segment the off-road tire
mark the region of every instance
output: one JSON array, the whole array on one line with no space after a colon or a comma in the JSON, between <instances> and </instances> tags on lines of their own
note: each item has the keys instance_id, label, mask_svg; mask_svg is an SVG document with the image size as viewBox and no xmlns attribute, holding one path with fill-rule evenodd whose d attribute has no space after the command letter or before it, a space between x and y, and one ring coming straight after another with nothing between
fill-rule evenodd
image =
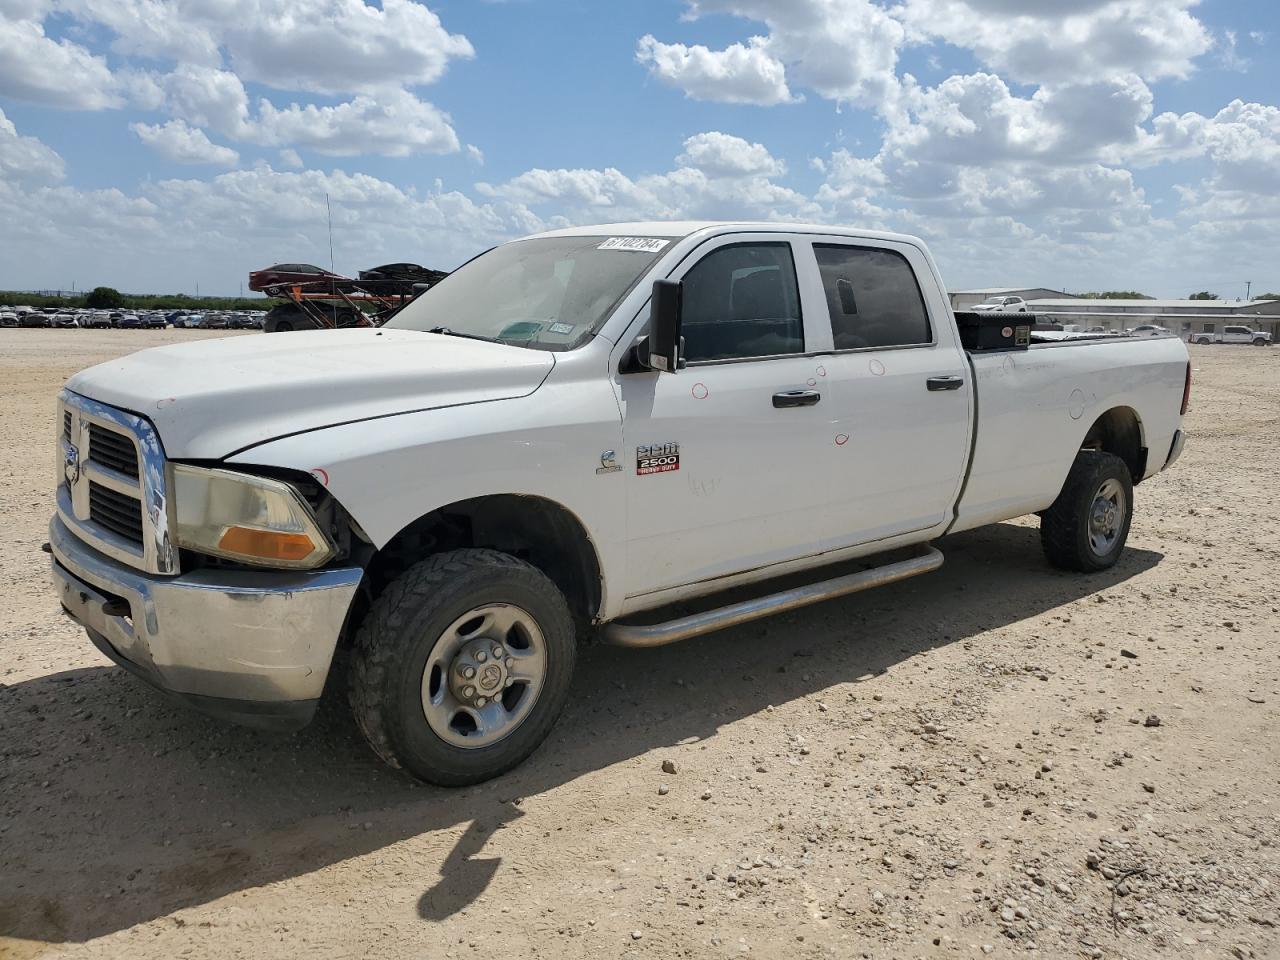
<instances>
[{"instance_id":1,"label":"off-road tire","mask_svg":"<svg viewBox=\"0 0 1280 960\"><path fill-rule=\"evenodd\" d=\"M568 696L576 658L576 645L572 616L562 593L540 570L510 555L487 549L461 549L434 555L416 564L392 581L372 604L355 637L350 675L349 698L355 720L374 751L389 765L403 769L419 779L442 786L464 786L494 778L521 763L543 742L561 713ZM501 741L482 747L468 749L448 744L433 732L423 712L422 683L424 668L435 642L456 618L483 603L511 603L533 616L542 632L547 654L546 677L533 707L522 723Z\"/></svg>"},{"instance_id":2,"label":"off-road tire","mask_svg":"<svg viewBox=\"0 0 1280 960\"><path fill-rule=\"evenodd\" d=\"M1105 452L1085 450L1078 454L1061 491L1051 506L1042 513L1040 530L1042 547L1050 563L1059 568L1081 572L1096 572L1112 567L1123 553L1133 514L1133 491L1132 478L1127 464L1119 457ZM1090 516L1095 496L1104 483L1111 479L1118 481L1125 492L1126 506L1118 538L1105 555L1096 554L1089 543Z\"/></svg>"}]
</instances>

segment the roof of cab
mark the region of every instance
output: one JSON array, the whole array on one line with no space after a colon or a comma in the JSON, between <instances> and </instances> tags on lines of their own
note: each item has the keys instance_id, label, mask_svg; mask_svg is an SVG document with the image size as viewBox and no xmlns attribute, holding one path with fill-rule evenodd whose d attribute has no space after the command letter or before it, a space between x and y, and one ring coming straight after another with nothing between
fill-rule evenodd
<instances>
[{"instance_id":1,"label":"roof of cab","mask_svg":"<svg viewBox=\"0 0 1280 960\"><path fill-rule=\"evenodd\" d=\"M699 232L717 233L734 232L776 232L822 234L904 242L924 248L923 241L909 235L846 226L770 221L638 221L569 227L535 234L525 238L588 236L630 236L668 238L683 238Z\"/></svg>"}]
</instances>

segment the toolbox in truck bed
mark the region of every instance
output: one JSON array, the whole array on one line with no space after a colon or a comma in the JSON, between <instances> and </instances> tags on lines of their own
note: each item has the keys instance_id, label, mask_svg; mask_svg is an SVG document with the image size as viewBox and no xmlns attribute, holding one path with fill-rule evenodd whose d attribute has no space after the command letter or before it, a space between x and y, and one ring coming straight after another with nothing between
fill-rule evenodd
<instances>
[{"instance_id":1,"label":"toolbox in truck bed","mask_svg":"<svg viewBox=\"0 0 1280 960\"><path fill-rule=\"evenodd\" d=\"M955 316L962 346L970 351L1024 350L1029 346L1031 330L1036 322L1036 315L1024 313L967 312L956 312Z\"/></svg>"}]
</instances>

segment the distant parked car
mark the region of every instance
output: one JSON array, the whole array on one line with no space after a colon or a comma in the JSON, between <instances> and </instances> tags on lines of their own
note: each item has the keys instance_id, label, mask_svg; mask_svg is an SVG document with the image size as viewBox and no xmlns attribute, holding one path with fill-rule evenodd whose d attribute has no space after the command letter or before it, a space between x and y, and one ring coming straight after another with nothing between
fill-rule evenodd
<instances>
[{"instance_id":1,"label":"distant parked car","mask_svg":"<svg viewBox=\"0 0 1280 960\"><path fill-rule=\"evenodd\" d=\"M1260 346L1269 346L1272 341L1272 335L1267 332L1254 330L1248 327L1240 326L1225 326L1222 332L1203 331L1190 334L1188 338L1189 342L1203 345L1213 343L1226 343L1249 344Z\"/></svg>"},{"instance_id":2,"label":"distant parked car","mask_svg":"<svg viewBox=\"0 0 1280 960\"><path fill-rule=\"evenodd\" d=\"M991 296L970 308L971 312L1028 312L1027 304L1023 298L1015 296Z\"/></svg>"},{"instance_id":3,"label":"distant parked car","mask_svg":"<svg viewBox=\"0 0 1280 960\"><path fill-rule=\"evenodd\" d=\"M226 329L228 326L227 318L223 315L215 314L207 314L202 319L199 325L201 329Z\"/></svg>"},{"instance_id":4,"label":"distant parked car","mask_svg":"<svg viewBox=\"0 0 1280 960\"><path fill-rule=\"evenodd\" d=\"M68 313L59 313L53 315L50 319L50 326L58 328L77 328L79 325L75 316Z\"/></svg>"},{"instance_id":5,"label":"distant parked car","mask_svg":"<svg viewBox=\"0 0 1280 960\"><path fill-rule=\"evenodd\" d=\"M1128 334L1135 337L1154 337L1167 336L1171 335L1171 331L1167 328L1162 326L1151 324L1142 324L1131 329Z\"/></svg>"},{"instance_id":6,"label":"distant parked car","mask_svg":"<svg viewBox=\"0 0 1280 960\"><path fill-rule=\"evenodd\" d=\"M325 329L313 318L313 314L325 316L338 328L357 326L360 320L358 312L348 305L320 302L313 302L308 305L309 312L305 312L293 303L276 304L262 320L264 332L286 332L304 330Z\"/></svg>"},{"instance_id":7,"label":"distant parked car","mask_svg":"<svg viewBox=\"0 0 1280 960\"><path fill-rule=\"evenodd\" d=\"M167 326L167 322L163 314L153 313L145 315L142 319L144 327L151 329L163 329Z\"/></svg>"},{"instance_id":8,"label":"distant parked car","mask_svg":"<svg viewBox=\"0 0 1280 960\"><path fill-rule=\"evenodd\" d=\"M5 327L14 328L18 326L18 316L17 312L7 311L0 314L0 329Z\"/></svg>"},{"instance_id":9,"label":"distant parked car","mask_svg":"<svg viewBox=\"0 0 1280 960\"><path fill-rule=\"evenodd\" d=\"M325 279L334 279L345 280L350 279L314 265L299 263L283 263L249 273L249 289L255 291L263 291L270 287L290 284L310 283Z\"/></svg>"},{"instance_id":10,"label":"distant parked car","mask_svg":"<svg viewBox=\"0 0 1280 960\"><path fill-rule=\"evenodd\" d=\"M50 315L41 312L32 310L19 314L18 326L26 328L47 328L50 324Z\"/></svg>"},{"instance_id":11,"label":"distant parked car","mask_svg":"<svg viewBox=\"0 0 1280 960\"><path fill-rule=\"evenodd\" d=\"M96 311L82 316L81 326L92 328L111 328L112 322L108 314L100 311Z\"/></svg>"},{"instance_id":12,"label":"distant parked car","mask_svg":"<svg viewBox=\"0 0 1280 960\"><path fill-rule=\"evenodd\" d=\"M392 263L360 271L356 285L373 293L388 295L413 296L416 288L430 287L447 276L446 272L430 269L414 263Z\"/></svg>"},{"instance_id":13,"label":"distant parked car","mask_svg":"<svg viewBox=\"0 0 1280 960\"><path fill-rule=\"evenodd\" d=\"M128 313L124 313L119 317L118 327L121 329L142 329L143 325L141 320L136 314Z\"/></svg>"}]
</instances>

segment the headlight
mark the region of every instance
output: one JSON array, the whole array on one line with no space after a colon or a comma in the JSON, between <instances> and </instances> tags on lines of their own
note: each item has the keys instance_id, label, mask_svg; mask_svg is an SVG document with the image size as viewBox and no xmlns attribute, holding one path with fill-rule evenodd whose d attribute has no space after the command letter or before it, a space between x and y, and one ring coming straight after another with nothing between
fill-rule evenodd
<instances>
[{"instance_id":1,"label":"headlight","mask_svg":"<svg viewBox=\"0 0 1280 960\"><path fill-rule=\"evenodd\" d=\"M304 569L318 567L334 555L335 547L320 527L312 511L293 487L284 482L230 471L173 464L171 495L174 514L174 538L179 546L205 553L258 565Z\"/></svg>"}]
</instances>

